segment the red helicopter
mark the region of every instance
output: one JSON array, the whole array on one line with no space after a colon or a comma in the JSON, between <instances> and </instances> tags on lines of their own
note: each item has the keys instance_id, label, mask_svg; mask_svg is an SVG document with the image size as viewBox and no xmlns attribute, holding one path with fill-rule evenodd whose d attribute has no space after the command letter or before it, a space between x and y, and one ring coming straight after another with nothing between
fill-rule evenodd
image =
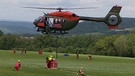
<instances>
[{"instance_id":1,"label":"red helicopter","mask_svg":"<svg viewBox=\"0 0 135 76\"><path fill-rule=\"evenodd\" d=\"M27 8L42 9L57 10L58 10L58 11L53 12L45 14L44 12L44 15L34 20L36 21L33 22L36 27L38 27L37 31L40 32L47 34L52 34L52 33L56 34L58 30L61 34L65 34L68 32L64 32L73 28L77 25L80 20L90 21L103 22L106 24L107 24L108 28L113 29L118 27L118 26L122 21L122 20L119 14L121 10L122 7L120 6L116 6L118 5L112 7L112 8L106 16L102 18L92 17L79 16L76 14L72 12L68 11L63 11L61 10L77 9L88 9L86 8L48 8L32 7L24 7Z\"/></svg>"}]
</instances>

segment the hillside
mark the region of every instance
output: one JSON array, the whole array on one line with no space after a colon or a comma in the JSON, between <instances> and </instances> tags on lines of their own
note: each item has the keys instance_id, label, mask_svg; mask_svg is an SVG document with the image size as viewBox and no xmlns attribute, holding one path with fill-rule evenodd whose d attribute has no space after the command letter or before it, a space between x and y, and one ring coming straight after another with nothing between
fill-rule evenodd
<instances>
[{"instance_id":1,"label":"hillside","mask_svg":"<svg viewBox=\"0 0 135 76\"><path fill-rule=\"evenodd\" d=\"M18 34L37 34L36 29L35 30L34 26L32 22L24 22L10 21L0 21L0 30L1 30L5 33Z\"/></svg>"},{"instance_id":2,"label":"hillside","mask_svg":"<svg viewBox=\"0 0 135 76\"><path fill-rule=\"evenodd\" d=\"M128 33L128 31L133 29L134 27L135 29L135 18L123 18L123 21L119 26L118 30L116 30L108 29L108 28L105 24L101 22L102 23L94 22L91 21L90 23L89 21L81 22L74 28L70 30L69 29L69 34L77 34L92 33L98 33L111 34L124 33ZM19 34L39 34L36 32L36 28L34 28L33 22L19 22L15 21L17 22L13 21L0 21L0 31L1 29L4 33Z\"/></svg>"}]
</instances>

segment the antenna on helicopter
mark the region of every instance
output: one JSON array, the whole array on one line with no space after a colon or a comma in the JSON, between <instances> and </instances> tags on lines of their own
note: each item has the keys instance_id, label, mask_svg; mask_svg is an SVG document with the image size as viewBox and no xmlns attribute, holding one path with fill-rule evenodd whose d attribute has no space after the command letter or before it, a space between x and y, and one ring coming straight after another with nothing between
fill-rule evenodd
<instances>
[{"instance_id":1,"label":"antenna on helicopter","mask_svg":"<svg viewBox=\"0 0 135 76\"><path fill-rule=\"evenodd\" d=\"M48 15L47 14L43 12L44 15Z\"/></svg>"}]
</instances>

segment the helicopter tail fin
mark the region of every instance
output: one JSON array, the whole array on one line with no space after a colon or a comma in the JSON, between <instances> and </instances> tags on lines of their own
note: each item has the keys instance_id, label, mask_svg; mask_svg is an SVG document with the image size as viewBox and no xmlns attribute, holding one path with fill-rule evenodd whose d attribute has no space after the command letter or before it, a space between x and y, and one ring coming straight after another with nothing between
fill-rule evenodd
<instances>
[{"instance_id":1,"label":"helicopter tail fin","mask_svg":"<svg viewBox=\"0 0 135 76\"><path fill-rule=\"evenodd\" d=\"M121 10L122 7L120 6L115 5L117 6L113 6L111 10L109 12L105 17L104 21L108 26L108 27L112 29L117 28L118 28L118 26L122 21L122 20L119 14Z\"/></svg>"}]
</instances>

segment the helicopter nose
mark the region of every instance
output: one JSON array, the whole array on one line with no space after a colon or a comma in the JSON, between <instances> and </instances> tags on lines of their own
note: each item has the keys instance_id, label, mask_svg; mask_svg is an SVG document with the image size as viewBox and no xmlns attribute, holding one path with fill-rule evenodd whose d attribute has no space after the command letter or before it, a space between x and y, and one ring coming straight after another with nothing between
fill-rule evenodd
<instances>
[{"instance_id":1,"label":"helicopter nose","mask_svg":"<svg viewBox=\"0 0 135 76\"><path fill-rule=\"evenodd\" d=\"M38 21L35 19L33 23L35 25L37 25Z\"/></svg>"}]
</instances>

